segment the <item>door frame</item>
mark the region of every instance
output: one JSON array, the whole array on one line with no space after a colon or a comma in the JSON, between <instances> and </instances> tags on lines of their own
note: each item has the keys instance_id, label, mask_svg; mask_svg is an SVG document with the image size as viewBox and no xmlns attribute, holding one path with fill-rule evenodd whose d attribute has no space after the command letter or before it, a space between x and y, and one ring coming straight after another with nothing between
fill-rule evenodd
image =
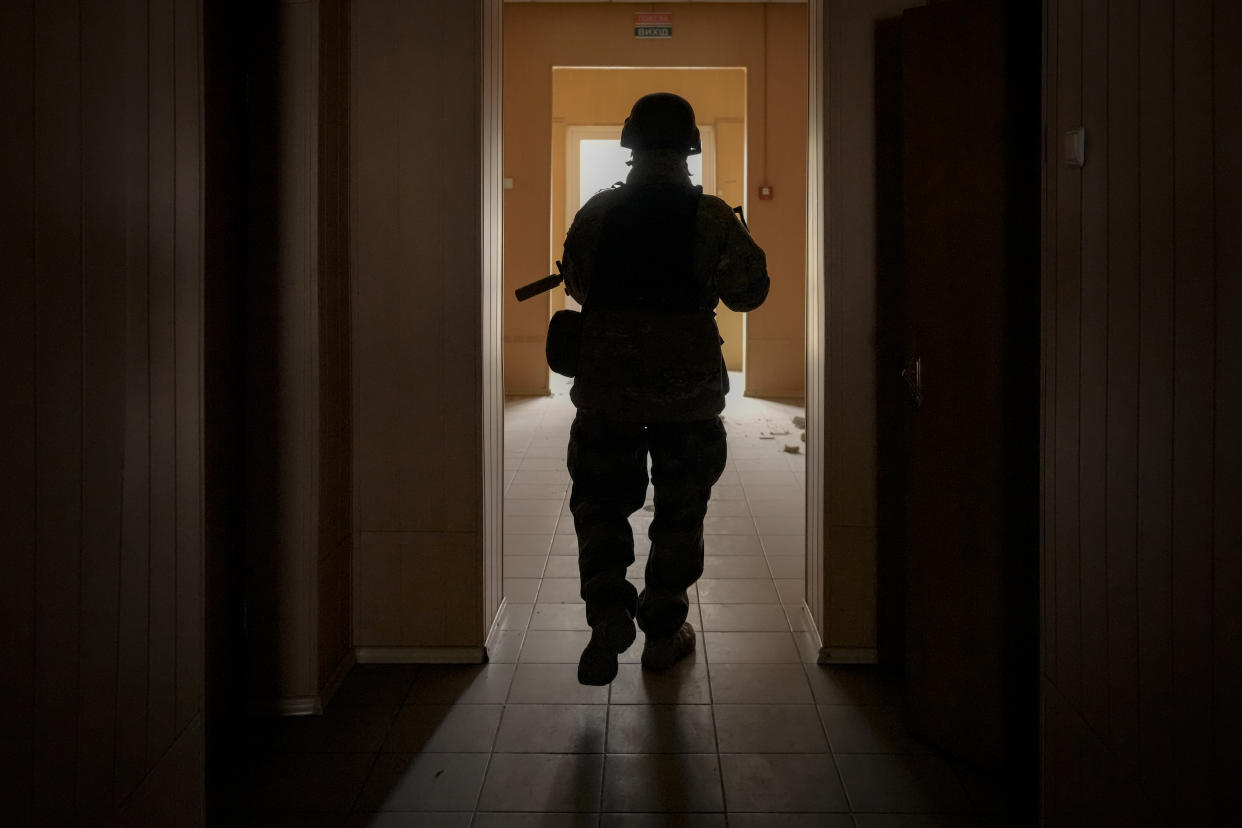
<instances>
[{"instance_id":1,"label":"door frame","mask_svg":"<svg viewBox=\"0 0 1242 828\"><path fill-rule=\"evenodd\" d=\"M826 276L825 123L826 1L807 0L808 100L805 319L805 401L807 425L804 612L809 614L820 662L875 662L875 650L825 650L827 609L824 573L828 560L824 542L826 401L827 379L826 320L831 294ZM482 36L480 45L481 83L481 205L483 302L481 423L483 448L482 551L485 590L483 627L491 642L502 601L503 424L502 317L503 144L502 129L503 0L481 0Z\"/></svg>"}]
</instances>

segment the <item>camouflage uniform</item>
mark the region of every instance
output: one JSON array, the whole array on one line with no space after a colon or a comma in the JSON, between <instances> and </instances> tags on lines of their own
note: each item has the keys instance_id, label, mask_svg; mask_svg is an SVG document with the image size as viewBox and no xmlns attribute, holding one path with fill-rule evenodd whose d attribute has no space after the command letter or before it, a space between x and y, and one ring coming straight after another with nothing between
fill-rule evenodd
<instances>
[{"instance_id":1,"label":"camouflage uniform","mask_svg":"<svg viewBox=\"0 0 1242 828\"><path fill-rule=\"evenodd\" d=\"M610 607L624 606L650 638L670 635L679 629L689 610L686 592L703 570L703 522L711 488L726 467L726 437L720 414L729 385L713 311L719 300L735 311L749 311L763 303L769 288L764 256L725 202L691 185L683 153L653 149L639 154L625 184L597 194L580 209L568 233L562 260L568 293L583 304L581 357L571 396L578 410L570 435L568 466L573 482L571 505L578 537L581 592L592 627ZM652 544L641 598L624 576L633 561L633 535L627 517L643 506L648 482L647 458L650 453L655 515L649 533Z\"/></svg>"}]
</instances>

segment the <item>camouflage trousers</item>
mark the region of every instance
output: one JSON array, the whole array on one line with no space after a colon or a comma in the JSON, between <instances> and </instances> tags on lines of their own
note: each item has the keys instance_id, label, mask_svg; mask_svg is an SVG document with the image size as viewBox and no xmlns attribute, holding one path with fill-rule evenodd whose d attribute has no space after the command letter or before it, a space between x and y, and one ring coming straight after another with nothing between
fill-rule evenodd
<instances>
[{"instance_id":1,"label":"camouflage trousers","mask_svg":"<svg viewBox=\"0 0 1242 828\"><path fill-rule=\"evenodd\" d=\"M571 428L567 466L573 482L570 504L578 540L581 596L586 603L587 620L593 627L604 611L619 605L626 608L649 637L661 637L673 634L685 620L688 610L687 590L703 574L703 522L712 487L724 471L726 460L726 434L720 417L690 422L637 423L617 420L580 410ZM645 505L650 454L650 481L654 487L654 516L649 532L651 548L645 571L645 587L640 595L626 579L626 570L634 561L634 540L628 517Z\"/></svg>"}]
</instances>

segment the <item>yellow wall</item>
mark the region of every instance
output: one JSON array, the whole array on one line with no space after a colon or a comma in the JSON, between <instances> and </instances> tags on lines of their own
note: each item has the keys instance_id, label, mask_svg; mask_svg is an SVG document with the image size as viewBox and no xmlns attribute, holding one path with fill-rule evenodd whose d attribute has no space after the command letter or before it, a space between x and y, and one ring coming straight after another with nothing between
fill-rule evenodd
<instances>
[{"instance_id":1,"label":"yellow wall","mask_svg":"<svg viewBox=\"0 0 1242 828\"><path fill-rule=\"evenodd\" d=\"M547 297L518 305L511 290L543 274L557 251L550 253L549 224L553 208L553 67L744 67L748 116L745 140L748 221L767 254L773 289L765 306L747 315L747 392L761 396L802 397L804 380L804 306L806 103L806 6L799 4L729 4L675 5L672 39L640 40L633 38L632 14L649 6L625 4L509 4L505 6L504 127L505 175L514 182L505 202L505 389L511 393L544 393L548 385L543 352L549 306ZM621 122L636 95L615 90L620 108L606 122ZM774 188L774 199L758 201L755 190L764 181Z\"/></svg>"},{"instance_id":2,"label":"yellow wall","mask_svg":"<svg viewBox=\"0 0 1242 828\"><path fill-rule=\"evenodd\" d=\"M621 125L634 100L651 91L672 91L692 101L698 124L713 127L716 134L714 193L733 206L744 203L746 83L745 69L587 69L559 68L553 70L551 192L551 253L549 265L559 256L567 229L566 208L566 180L567 127L571 125ZM743 315L720 305L717 310L725 360L729 370L743 370ZM549 296L553 311L563 306L565 295L560 289ZM535 377L542 365L533 367Z\"/></svg>"}]
</instances>

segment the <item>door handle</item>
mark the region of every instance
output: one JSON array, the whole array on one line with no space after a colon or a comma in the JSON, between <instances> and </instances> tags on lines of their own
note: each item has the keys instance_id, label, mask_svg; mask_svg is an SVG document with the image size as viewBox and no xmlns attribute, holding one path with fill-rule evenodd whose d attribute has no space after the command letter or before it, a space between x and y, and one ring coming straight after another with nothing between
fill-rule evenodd
<instances>
[{"instance_id":1,"label":"door handle","mask_svg":"<svg viewBox=\"0 0 1242 828\"><path fill-rule=\"evenodd\" d=\"M901 372L901 377L905 382L911 401L916 409L920 408L923 401L922 382L922 372L921 357L915 356L909 360Z\"/></svg>"}]
</instances>

